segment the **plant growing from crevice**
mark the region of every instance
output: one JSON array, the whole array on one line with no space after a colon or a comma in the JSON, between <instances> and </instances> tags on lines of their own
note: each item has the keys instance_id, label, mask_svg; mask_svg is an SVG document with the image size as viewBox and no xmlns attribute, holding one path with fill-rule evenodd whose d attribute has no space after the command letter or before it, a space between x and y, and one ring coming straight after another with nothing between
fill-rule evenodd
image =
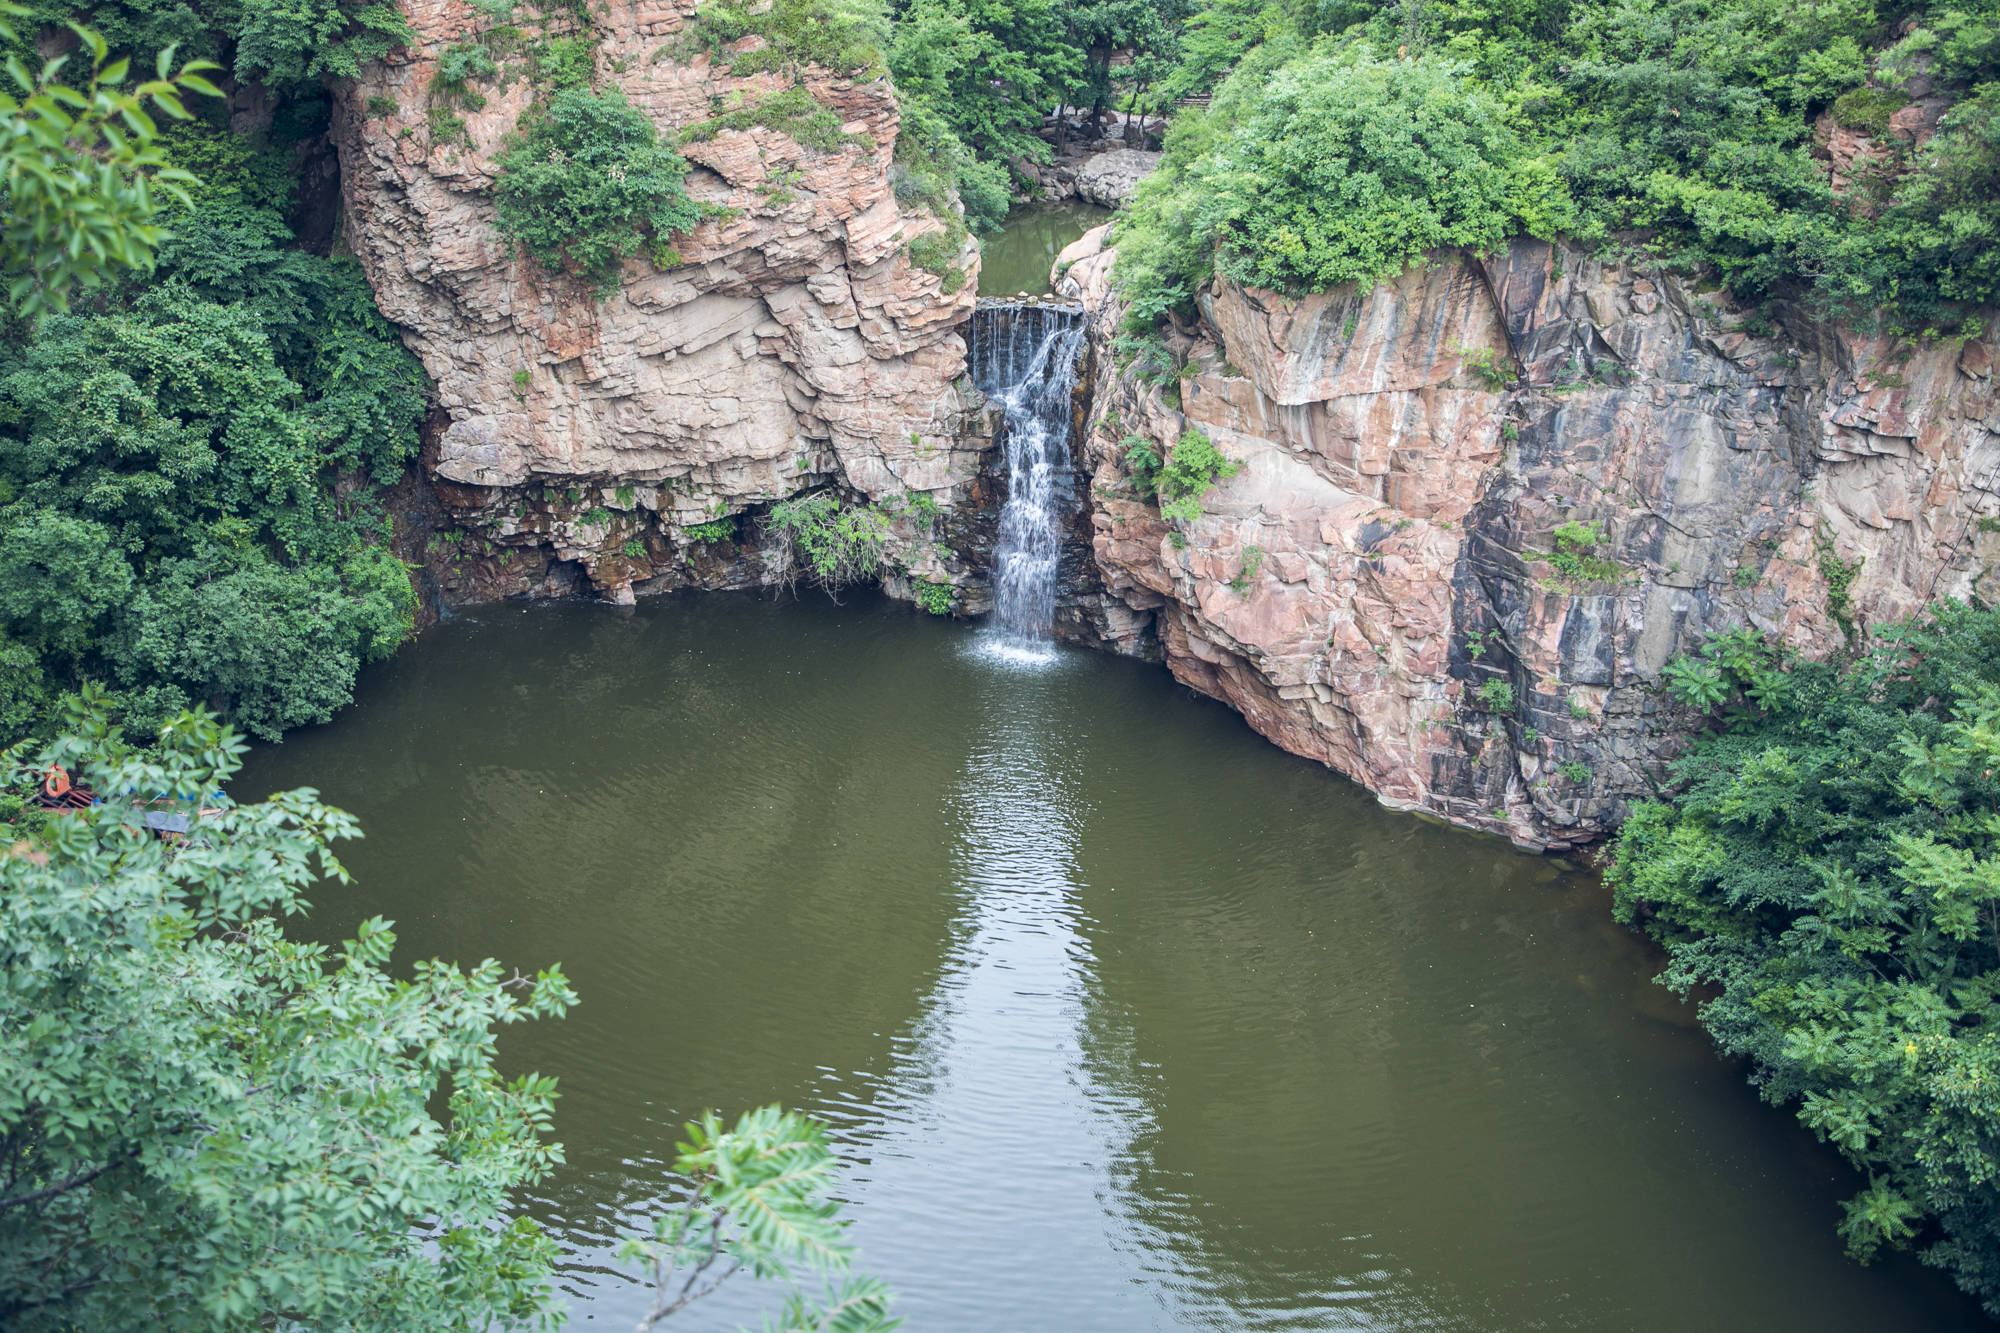
<instances>
[{"instance_id":1,"label":"plant growing from crevice","mask_svg":"<svg viewBox=\"0 0 2000 1333\"><path fill-rule=\"evenodd\" d=\"M1178 364L1164 339L1156 334L1125 331L1115 336L1112 346L1114 365L1120 373L1141 383L1166 384L1177 378Z\"/></svg>"},{"instance_id":2,"label":"plant growing from crevice","mask_svg":"<svg viewBox=\"0 0 2000 1333\"><path fill-rule=\"evenodd\" d=\"M1556 569L1557 581L1564 590L1573 591L1581 584L1620 581L1625 571L1614 561L1599 554L1597 549L1606 542L1606 536L1600 523L1572 521L1558 525L1553 534L1553 550L1547 560Z\"/></svg>"},{"instance_id":3,"label":"plant growing from crevice","mask_svg":"<svg viewBox=\"0 0 2000 1333\"><path fill-rule=\"evenodd\" d=\"M1511 683L1497 678L1492 678L1480 683L1473 696L1478 705L1487 711L1497 713L1511 713L1515 705L1515 696Z\"/></svg>"},{"instance_id":4,"label":"plant growing from crevice","mask_svg":"<svg viewBox=\"0 0 2000 1333\"><path fill-rule=\"evenodd\" d=\"M1161 459L1153 441L1137 434L1130 434L1121 439L1122 458L1131 478L1133 492L1139 498L1148 502L1156 501L1158 494L1158 481Z\"/></svg>"},{"instance_id":5,"label":"plant growing from crevice","mask_svg":"<svg viewBox=\"0 0 2000 1333\"><path fill-rule=\"evenodd\" d=\"M859 79L879 77L888 33L879 9L849 0L706 0L697 7L680 40L655 50L654 62L672 56L685 57L703 49L734 78L779 71L796 80L813 64L837 75ZM752 35L763 42L757 50L736 52L727 49Z\"/></svg>"},{"instance_id":6,"label":"plant growing from crevice","mask_svg":"<svg viewBox=\"0 0 2000 1333\"><path fill-rule=\"evenodd\" d=\"M1588 765L1580 760L1569 759L1558 766L1558 771L1572 786L1584 786L1589 780L1593 773Z\"/></svg>"},{"instance_id":7,"label":"plant growing from crevice","mask_svg":"<svg viewBox=\"0 0 2000 1333\"><path fill-rule=\"evenodd\" d=\"M1244 464L1222 454L1206 433L1197 429L1185 430L1158 474L1157 492L1161 500L1160 511L1164 518L1185 523L1198 520L1203 512L1201 499L1214 486L1240 472Z\"/></svg>"},{"instance_id":8,"label":"plant growing from crevice","mask_svg":"<svg viewBox=\"0 0 2000 1333\"><path fill-rule=\"evenodd\" d=\"M1252 544L1244 546L1241 569L1229 582L1228 586L1240 596L1246 593L1250 585L1257 577L1265 557L1265 552L1260 546Z\"/></svg>"},{"instance_id":9,"label":"plant growing from crevice","mask_svg":"<svg viewBox=\"0 0 2000 1333\"><path fill-rule=\"evenodd\" d=\"M1864 559L1843 560L1837 555L1831 538L1821 535L1816 542L1818 569L1827 585L1827 610L1850 643L1855 639L1857 629L1852 610L1851 591L1864 563Z\"/></svg>"},{"instance_id":10,"label":"plant growing from crevice","mask_svg":"<svg viewBox=\"0 0 2000 1333\"><path fill-rule=\"evenodd\" d=\"M950 229L944 232L929 232L907 243L905 250L912 267L939 276L944 294L953 294L962 289L967 279L967 273L954 263L964 243L964 232L961 225L955 236Z\"/></svg>"},{"instance_id":11,"label":"plant growing from crevice","mask_svg":"<svg viewBox=\"0 0 2000 1333\"><path fill-rule=\"evenodd\" d=\"M707 545L730 541L736 537L738 529L738 518L734 514L686 526L683 531L690 544Z\"/></svg>"},{"instance_id":12,"label":"plant growing from crevice","mask_svg":"<svg viewBox=\"0 0 2000 1333\"><path fill-rule=\"evenodd\" d=\"M1466 368L1487 388L1496 392L1507 389L1517 377L1514 367L1504 355L1487 346L1469 348L1454 343L1452 350L1460 356Z\"/></svg>"},{"instance_id":13,"label":"plant growing from crevice","mask_svg":"<svg viewBox=\"0 0 2000 1333\"><path fill-rule=\"evenodd\" d=\"M1662 675L1665 691L1675 700L1706 715L1723 709L1731 727L1741 726L1783 706L1792 680L1785 656L1754 629L1746 626L1711 638L1695 653L1677 655L1666 663Z\"/></svg>"},{"instance_id":14,"label":"plant growing from crevice","mask_svg":"<svg viewBox=\"0 0 2000 1333\"><path fill-rule=\"evenodd\" d=\"M951 615L956 599L956 589L950 583L916 579L911 582L915 603L927 613L938 616Z\"/></svg>"},{"instance_id":15,"label":"plant growing from crevice","mask_svg":"<svg viewBox=\"0 0 2000 1333\"><path fill-rule=\"evenodd\" d=\"M875 142L867 134L843 132L841 117L817 101L805 88L795 87L764 95L753 102L731 107L711 118L686 127L677 138L683 144L710 141L723 132L744 131L759 127L783 134L814 153L831 153L852 147L872 151Z\"/></svg>"}]
</instances>

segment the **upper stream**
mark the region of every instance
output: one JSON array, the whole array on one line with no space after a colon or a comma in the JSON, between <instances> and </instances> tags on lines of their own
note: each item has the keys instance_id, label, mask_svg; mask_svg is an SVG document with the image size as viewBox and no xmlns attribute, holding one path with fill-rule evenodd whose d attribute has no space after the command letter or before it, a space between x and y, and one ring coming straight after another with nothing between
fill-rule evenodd
<instances>
[{"instance_id":1,"label":"upper stream","mask_svg":"<svg viewBox=\"0 0 2000 1333\"><path fill-rule=\"evenodd\" d=\"M978 290L982 296L1040 295L1051 291L1050 272L1060 251L1092 228L1112 219L1113 211L1077 200L1058 203L1019 205L1011 211L1001 232L981 239L982 259Z\"/></svg>"},{"instance_id":2,"label":"upper stream","mask_svg":"<svg viewBox=\"0 0 2000 1333\"><path fill-rule=\"evenodd\" d=\"M656 1208L682 1120L781 1100L832 1122L864 1268L891 1281L911 1330L1323 1329L1941 1329L1980 1326L1970 1305L1906 1259L1859 1268L1843 1258L1833 1229L1852 1174L1716 1057L1638 943L1611 922L1601 887L1499 843L1393 813L1324 768L1283 754L1152 666L1062 650L1034 668L989 651L989 634L858 596L847 605L715 595L650 600L629 611L579 603L492 607L449 621L364 678L353 708L252 757L238 796L309 784L359 816L368 837L342 850L356 884L323 888L304 930L334 940L377 912L399 922L398 956L564 966L583 1001L566 1020L505 1030L502 1067L560 1076L557 1124L569 1161L528 1204L561 1238L564 1287L578 1325L628 1329L642 1301L611 1253ZM748 1287L667 1327L714 1329L756 1319Z\"/></svg>"}]
</instances>

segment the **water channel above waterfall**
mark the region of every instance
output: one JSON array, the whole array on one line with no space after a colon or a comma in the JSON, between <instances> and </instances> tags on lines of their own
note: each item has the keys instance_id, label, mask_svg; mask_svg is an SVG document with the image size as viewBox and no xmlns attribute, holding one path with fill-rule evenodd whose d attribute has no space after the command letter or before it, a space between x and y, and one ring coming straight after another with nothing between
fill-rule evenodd
<instances>
[{"instance_id":1,"label":"water channel above waterfall","mask_svg":"<svg viewBox=\"0 0 2000 1333\"><path fill-rule=\"evenodd\" d=\"M529 1205L559 1236L575 1326L628 1329L640 1299L611 1261L616 1242L654 1207L681 1120L780 1099L833 1123L865 1265L895 1285L912 1332L1151 1329L1942 1329L1980 1326L1969 1304L1906 1260L1863 1269L1843 1260L1833 1228L1851 1177L1784 1114L1761 1105L1665 992L1592 883L1504 845L1383 810L1351 783L1266 745L1223 708L1191 697L1156 667L1066 650L1029 669L989 652L987 633L857 595L845 605L711 594L650 599L631 611L578 603L494 606L446 623L364 678L352 709L254 754L239 795L308 783L359 816L368 838L342 850L358 882L320 891L308 931L335 940L376 912L399 921L399 956L564 965L583 1001L566 1021L504 1031L502 1067L559 1075L566 1164ZM755 1322L747 1292L688 1327Z\"/></svg>"},{"instance_id":2,"label":"water channel above waterfall","mask_svg":"<svg viewBox=\"0 0 2000 1333\"><path fill-rule=\"evenodd\" d=\"M1062 203L1020 205L1011 211L1002 230L982 239L982 260L979 289L983 296L1006 297L1024 293L1036 296L1051 291L1050 271L1060 251L1088 230L1112 219L1113 211L1073 199Z\"/></svg>"}]
</instances>

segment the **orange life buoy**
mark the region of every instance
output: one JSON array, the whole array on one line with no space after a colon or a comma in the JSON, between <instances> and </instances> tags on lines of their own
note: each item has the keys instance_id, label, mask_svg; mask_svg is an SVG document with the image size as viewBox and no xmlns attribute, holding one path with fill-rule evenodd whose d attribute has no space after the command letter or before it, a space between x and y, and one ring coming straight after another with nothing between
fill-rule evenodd
<instances>
[{"instance_id":1,"label":"orange life buoy","mask_svg":"<svg viewBox=\"0 0 2000 1333\"><path fill-rule=\"evenodd\" d=\"M45 793L52 798L61 797L70 790L71 781L67 773L59 766L52 766L47 773L43 784Z\"/></svg>"}]
</instances>

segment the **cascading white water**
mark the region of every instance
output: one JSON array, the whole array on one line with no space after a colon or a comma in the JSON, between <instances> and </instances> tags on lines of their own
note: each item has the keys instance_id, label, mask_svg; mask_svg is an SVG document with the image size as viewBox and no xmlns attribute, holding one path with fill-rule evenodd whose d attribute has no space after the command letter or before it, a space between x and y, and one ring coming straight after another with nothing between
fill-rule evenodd
<instances>
[{"instance_id":1,"label":"cascading white water","mask_svg":"<svg viewBox=\"0 0 2000 1333\"><path fill-rule=\"evenodd\" d=\"M1002 407L1005 418L1004 451L1009 491L1001 513L993 576L996 626L1016 641L1043 642L1051 637L1062 541L1073 497L1069 447L1073 389L1084 327L1081 311L1055 306L1019 306L982 310L975 322L971 361L977 387Z\"/></svg>"}]
</instances>

